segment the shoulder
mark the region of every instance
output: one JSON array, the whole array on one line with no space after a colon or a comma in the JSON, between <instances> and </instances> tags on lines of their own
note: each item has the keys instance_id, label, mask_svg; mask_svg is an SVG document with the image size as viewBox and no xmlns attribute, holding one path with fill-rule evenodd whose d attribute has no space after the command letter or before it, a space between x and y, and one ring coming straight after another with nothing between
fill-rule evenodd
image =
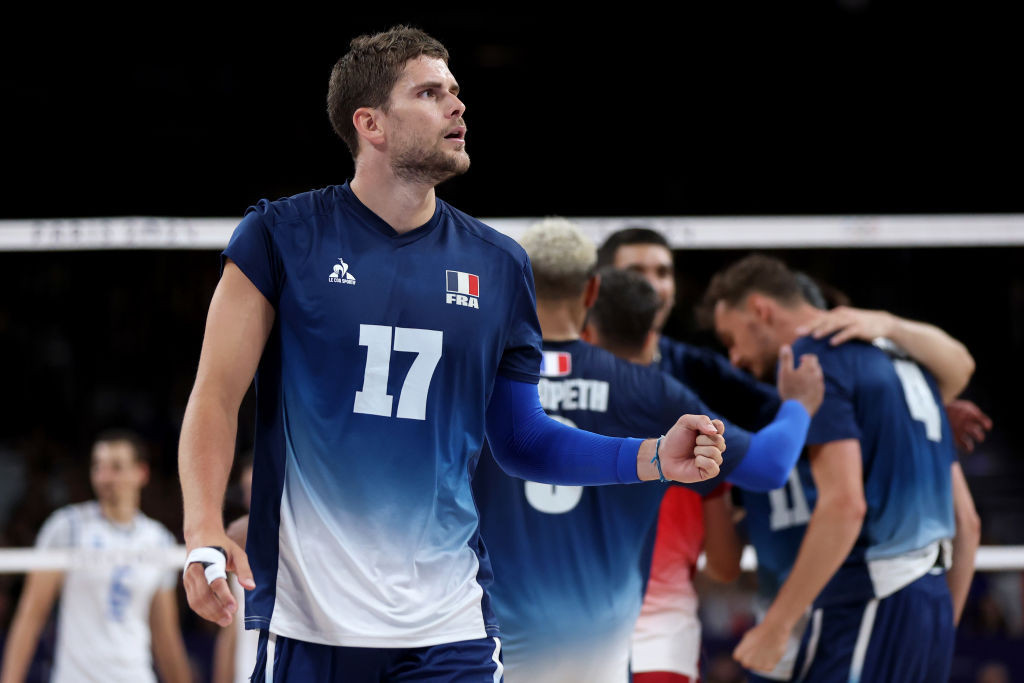
<instances>
[{"instance_id":1,"label":"shoulder","mask_svg":"<svg viewBox=\"0 0 1024 683\"><path fill-rule=\"evenodd\" d=\"M57 509L45 520L37 535L36 545L40 547L69 547L75 544L77 539L81 537L81 527L98 518L100 513L98 504L94 500L82 503L67 505Z\"/></svg>"},{"instance_id":2,"label":"shoulder","mask_svg":"<svg viewBox=\"0 0 1024 683\"><path fill-rule=\"evenodd\" d=\"M521 268L525 269L529 263L529 259L525 251L517 241L438 198L441 209L452 222L457 230L464 234L477 239L484 245L514 262Z\"/></svg>"},{"instance_id":3,"label":"shoulder","mask_svg":"<svg viewBox=\"0 0 1024 683\"><path fill-rule=\"evenodd\" d=\"M177 541L173 534L160 522L139 511L137 519L140 536L144 536L148 540L159 546L169 546L176 545Z\"/></svg>"},{"instance_id":4,"label":"shoulder","mask_svg":"<svg viewBox=\"0 0 1024 683\"><path fill-rule=\"evenodd\" d=\"M801 354L815 354L821 362L849 362L855 359L874 356L881 358L885 357L884 352L870 343L859 340L852 340L836 345L832 345L829 337L818 339L809 336L805 336L797 339L792 345L794 356L797 360Z\"/></svg>"},{"instance_id":5,"label":"shoulder","mask_svg":"<svg viewBox=\"0 0 1024 683\"><path fill-rule=\"evenodd\" d=\"M330 186L325 188L318 189L275 200L262 199L255 204L248 207L245 213L245 218L250 220L257 218L263 221L268 228L298 222L304 222L315 216L325 215L336 209L342 199L341 186Z\"/></svg>"}]
</instances>

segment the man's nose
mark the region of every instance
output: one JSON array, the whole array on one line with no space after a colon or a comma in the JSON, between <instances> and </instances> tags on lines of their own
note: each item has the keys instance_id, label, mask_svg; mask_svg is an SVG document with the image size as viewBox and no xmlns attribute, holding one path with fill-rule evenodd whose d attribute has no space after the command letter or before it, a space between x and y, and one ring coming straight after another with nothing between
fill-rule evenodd
<instances>
[{"instance_id":1,"label":"man's nose","mask_svg":"<svg viewBox=\"0 0 1024 683\"><path fill-rule=\"evenodd\" d=\"M458 97L459 96L452 95L452 110L449 115L453 118L458 118L464 115L466 108L464 104Z\"/></svg>"}]
</instances>

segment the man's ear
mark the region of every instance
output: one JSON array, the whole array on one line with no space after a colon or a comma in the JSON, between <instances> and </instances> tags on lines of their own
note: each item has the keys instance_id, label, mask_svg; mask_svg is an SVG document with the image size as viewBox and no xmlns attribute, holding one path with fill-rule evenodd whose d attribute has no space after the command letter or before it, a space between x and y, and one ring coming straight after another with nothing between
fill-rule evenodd
<instances>
[{"instance_id":1,"label":"man's ear","mask_svg":"<svg viewBox=\"0 0 1024 683\"><path fill-rule=\"evenodd\" d=\"M586 342L593 345L598 346L598 336L596 328L592 322L588 321L584 326L580 334L581 339Z\"/></svg>"},{"instance_id":2,"label":"man's ear","mask_svg":"<svg viewBox=\"0 0 1024 683\"><path fill-rule=\"evenodd\" d=\"M758 320L767 325L771 325L775 317L776 311L776 304L774 300L767 296L758 292L753 292L748 297L746 303L748 311Z\"/></svg>"},{"instance_id":3,"label":"man's ear","mask_svg":"<svg viewBox=\"0 0 1024 683\"><path fill-rule=\"evenodd\" d=\"M149 483L150 477L150 468L147 462L140 462L136 464L139 469L140 484L140 488L144 488Z\"/></svg>"},{"instance_id":4,"label":"man's ear","mask_svg":"<svg viewBox=\"0 0 1024 683\"><path fill-rule=\"evenodd\" d=\"M586 309L590 309L596 301L599 292L600 284L600 275L594 274L589 279L584 290L584 305Z\"/></svg>"},{"instance_id":5,"label":"man's ear","mask_svg":"<svg viewBox=\"0 0 1024 683\"><path fill-rule=\"evenodd\" d=\"M385 134L381 119L382 112L378 108L364 107L360 107L353 114L352 119L352 123L360 139L364 140L369 144L374 147L382 145L385 141Z\"/></svg>"}]
</instances>

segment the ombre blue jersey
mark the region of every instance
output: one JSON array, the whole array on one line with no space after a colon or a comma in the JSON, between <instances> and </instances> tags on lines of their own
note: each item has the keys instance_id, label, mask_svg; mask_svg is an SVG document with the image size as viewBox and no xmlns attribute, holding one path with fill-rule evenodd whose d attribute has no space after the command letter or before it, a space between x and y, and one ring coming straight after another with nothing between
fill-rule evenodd
<instances>
[{"instance_id":1,"label":"ombre blue jersey","mask_svg":"<svg viewBox=\"0 0 1024 683\"><path fill-rule=\"evenodd\" d=\"M697 393L710 409L728 416L732 422L750 431L755 431L762 428L772 421L782 402L773 386L758 381L748 373L731 365L724 356L710 349L703 348L661 335L658 345L658 367Z\"/></svg>"},{"instance_id":2,"label":"ombre blue jersey","mask_svg":"<svg viewBox=\"0 0 1024 683\"><path fill-rule=\"evenodd\" d=\"M864 493L868 511L852 552L819 596L817 604L822 605L887 596L925 573L936 563L939 543L955 534L950 468L955 457L950 430L934 377L884 340L875 345L854 341L833 347L827 341L805 337L794 343L794 355L817 354L825 376L826 390L823 404L813 418L806 443L810 446L847 439L858 439L863 461ZM817 496L807 459L802 457L787 486L768 494L744 493L751 539L758 553L762 581L769 596L778 589L792 567Z\"/></svg>"},{"instance_id":3,"label":"ombre blue jersey","mask_svg":"<svg viewBox=\"0 0 1024 683\"><path fill-rule=\"evenodd\" d=\"M472 484L481 514L481 532L494 568L494 584L490 592L501 627L507 680L595 680L588 671L625 678L631 632L640 610L658 511L666 486L657 483L592 487L556 486L524 481L504 474L485 449ZM563 421L602 435L655 437L666 432L683 413L711 414L694 393L656 368L632 364L582 341L546 342L538 391L545 411ZM717 486L741 462L749 445L750 435L738 427L726 425L727 451L720 476L706 484L705 492Z\"/></svg>"},{"instance_id":4,"label":"ombre blue jersey","mask_svg":"<svg viewBox=\"0 0 1024 683\"><path fill-rule=\"evenodd\" d=\"M420 228L399 234L358 200L346 183L251 207L224 251L274 307L276 317L256 375L257 424L252 502L247 549L257 588L246 596L246 626L314 643L362 647L413 647L481 638L498 632L483 588L491 572L480 543L470 480L483 442L485 413L497 375L536 383L541 351L531 271L526 254L515 242L437 199L434 215Z\"/></svg>"}]
</instances>

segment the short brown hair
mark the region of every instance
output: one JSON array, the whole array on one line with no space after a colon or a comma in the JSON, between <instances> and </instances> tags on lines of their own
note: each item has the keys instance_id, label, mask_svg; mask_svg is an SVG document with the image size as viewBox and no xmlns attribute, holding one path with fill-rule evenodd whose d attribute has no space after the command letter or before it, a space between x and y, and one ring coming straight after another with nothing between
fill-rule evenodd
<instances>
[{"instance_id":1,"label":"short brown hair","mask_svg":"<svg viewBox=\"0 0 1024 683\"><path fill-rule=\"evenodd\" d=\"M126 443L130 446L133 453L135 462L142 464L148 464L150 460L148 449L146 443L139 434L131 430L122 428L111 428L100 432L94 439L93 444L122 442Z\"/></svg>"},{"instance_id":2,"label":"short brown hair","mask_svg":"<svg viewBox=\"0 0 1024 683\"><path fill-rule=\"evenodd\" d=\"M440 59L447 64L449 57L447 50L441 43L421 30L401 24L381 33L358 36L351 41L349 51L336 62L331 74L327 100L329 117L334 130L349 148L354 158L358 155L358 136L352 122L353 112L362 107L381 108L387 112L390 95L407 62L423 55Z\"/></svg>"},{"instance_id":3,"label":"short brown hair","mask_svg":"<svg viewBox=\"0 0 1024 683\"><path fill-rule=\"evenodd\" d=\"M716 274L712 279L704 298L704 304L707 309L713 309L718 301L723 301L732 308L744 301L750 293L757 292L767 295L787 305L792 305L806 301L798 278L780 259L759 254L753 254L738 261Z\"/></svg>"}]
</instances>

